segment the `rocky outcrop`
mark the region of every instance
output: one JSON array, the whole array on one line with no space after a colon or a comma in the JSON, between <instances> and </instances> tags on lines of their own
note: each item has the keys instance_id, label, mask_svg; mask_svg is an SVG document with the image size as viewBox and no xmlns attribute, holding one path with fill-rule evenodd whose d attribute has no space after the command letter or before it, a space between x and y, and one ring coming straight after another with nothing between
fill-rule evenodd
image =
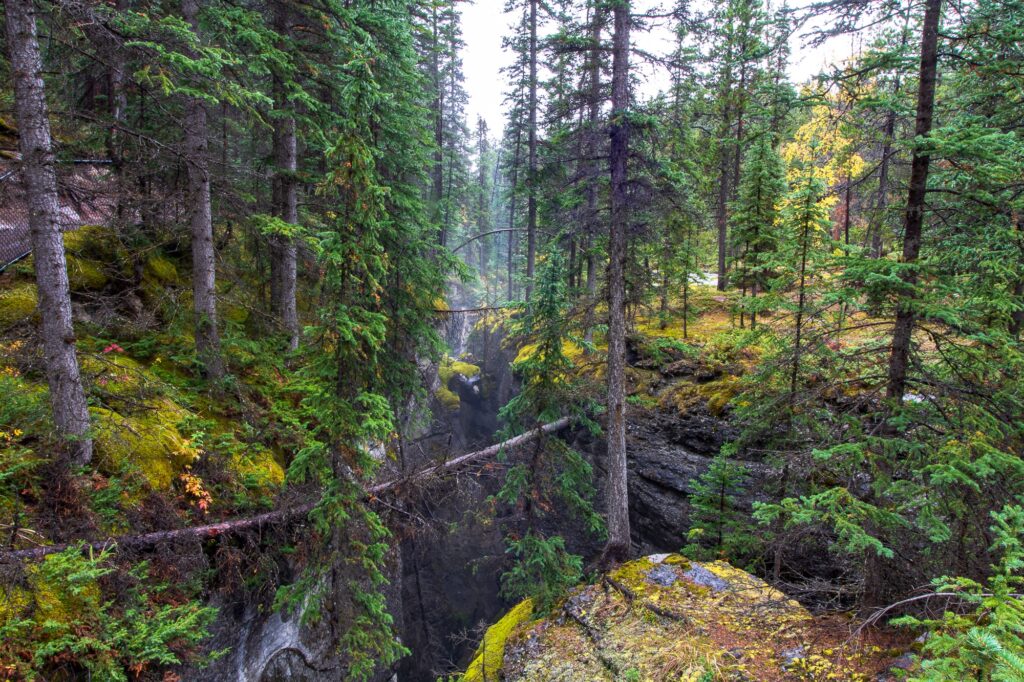
<instances>
[{"instance_id":1,"label":"rocky outcrop","mask_svg":"<svg viewBox=\"0 0 1024 682\"><path fill-rule=\"evenodd\" d=\"M577 588L548 615L536 620L530 602L523 602L489 629L464 679L469 680L504 680L508 682L586 682L634 680L873 680L886 673L894 658L877 647L864 647L850 632L813 617L804 608L758 578L722 562L696 563L674 554L652 555L626 564L593 584Z\"/></svg>"}]
</instances>

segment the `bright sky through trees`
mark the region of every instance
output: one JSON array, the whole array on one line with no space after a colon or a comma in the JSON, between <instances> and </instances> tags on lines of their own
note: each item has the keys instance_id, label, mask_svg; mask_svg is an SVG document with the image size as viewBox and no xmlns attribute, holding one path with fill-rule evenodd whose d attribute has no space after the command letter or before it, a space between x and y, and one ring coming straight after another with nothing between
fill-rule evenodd
<instances>
[{"instance_id":1,"label":"bright sky through trees","mask_svg":"<svg viewBox=\"0 0 1024 682\"><path fill-rule=\"evenodd\" d=\"M511 31L511 15L504 14L504 0L476 0L460 4L465 45L463 52L463 65L466 90L469 96L467 111L469 120L474 121L482 115L495 135L504 125L506 79L500 70L512 62L514 55L502 49L502 37ZM815 49L803 47L802 30L792 40L793 57L788 72L795 82L802 82L816 74L823 66L837 61L856 51L850 37L833 40L821 47ZM636 33L637 47L652 53L662 53L670 50L672 37L669 29L663 26L660 30ZM642 70L646 77L645 94L653 94L665 86L667 82L664 72L647 65ZM634 12L638 13L665 4L656 0L638 0L634 5ZM807 4L800 1L794 5Z\"/></svg>"}]
</instances>

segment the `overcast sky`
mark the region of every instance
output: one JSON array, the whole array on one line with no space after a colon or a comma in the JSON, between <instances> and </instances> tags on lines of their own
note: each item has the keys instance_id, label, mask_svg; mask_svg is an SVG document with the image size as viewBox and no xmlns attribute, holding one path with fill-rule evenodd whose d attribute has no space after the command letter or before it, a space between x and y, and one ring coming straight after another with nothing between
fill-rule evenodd
<instances>
[{"instance_id":1,"label":"overcast sky","mask_svg":"<svg viewBox=\"0 0 1024 682\"><path fill-rule=\"evenodd\" d=\"M469 96L468 121L472 130L478 115L485 117L493 137L498 137L504 124L504 99L506 84L500 69L513 61L513 55L502 49L502 37L510 32L514 17L503 13L505 0L474 0L460 4L465 45L463 56L465 87ZM795 37L793 42L790 75L797 82L802 82L819 71L824 66L854 52L852 39L838 39L822 48L815 50L803 49L801 38ZM634 34L633 41L648 52L663 53L671 49L671 33L666 29ZM646 89L651 94L665 85L667 79L648 72ZM634 11L639 12L650 6L660 4L655 0L633 0Z\"/></svg>"}]
</instances>

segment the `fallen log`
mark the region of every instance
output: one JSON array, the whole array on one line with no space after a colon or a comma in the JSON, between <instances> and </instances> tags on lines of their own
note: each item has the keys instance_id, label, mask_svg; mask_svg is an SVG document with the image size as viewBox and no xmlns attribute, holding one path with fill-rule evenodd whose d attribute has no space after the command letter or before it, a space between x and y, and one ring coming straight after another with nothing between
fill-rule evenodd
<instances>
[{"instance_id":1,"label":"fallen log","mask_svg":"<svg viewBox=\"0 0 1024 682\"><path fill-rule=\"evenodd\" d=\"M82 544L82 549L97 552L116 547L143 548L180 540L204 540L245 530L283 523L307 514L315 507L315 503L307 503L299 506L249 517L206 525L134 535L125 535ZM367 490L367 499L372 499L400 487L419 481L436 473L450 471L474 462L496 456L501 451L514 449L547 434L555 433L569 426L570 418L563 418L534 430L480 450L422 469L404 477L391 480L371 486ZM0 562L13 559L36 560L64 551L80 543L62 543L27 549L0 552Z\"/></svg>"}]
</instances>

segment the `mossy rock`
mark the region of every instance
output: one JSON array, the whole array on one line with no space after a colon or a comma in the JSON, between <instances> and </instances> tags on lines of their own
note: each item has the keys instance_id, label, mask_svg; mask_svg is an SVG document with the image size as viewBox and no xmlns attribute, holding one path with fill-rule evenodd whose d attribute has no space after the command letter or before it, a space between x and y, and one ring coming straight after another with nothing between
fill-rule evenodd
<instances>
[{"instance_id":1,"label":"mossy rock","mask_svg":"<svg viewBox=\"0 0 1024 682\"><path fill-rule=\"evenodd\" d=\"M473 378L479 376L481 372L480 367L466 362L447 357L442 360L438 368L438 373L440 385L436 393L436 397L442 406L449 411L455 411L459 409L461 404L460 396L449 388L450 381L455 377L460 375L467 378Z\"/></svg>"},{"instance_id":2,"label":"mossy rock","mask_svg":"<svg viewBox=\"0 0 1024 682\"><path fill-rule=\"evenodd\" d=\"M80 359L83 374L89 377L107 393L121 397L141 398L145 392L155 390L156 381L141 363L121 353L109 353L100 355L81 354Z\"/></svg>"},{"instance_id":3,"label":"mossy rock","mask_svg":"<svg viewBox=\"0 0 1024 682\"><path fill-rule=\"evenodd\" d=\"M103 289L109 282L109 278L102 267L95 261L67 254L66 258L69 286L72 291L95 291Z\"/></svg>"},{"instance_id":4,"label":"mossy rock","mask_svg":"<svg viewBox=\"0 0 1024 682\"><path fill-rule=\"evenodd\" d=\"M143 271L143 281L150 281L157 284L164 285L180 284L179 277L176 265L170 260L159 254L151 254L146 260Z\"/></svg>"},{"instance_id":5,"label":"mossy rock","mask_svg":"<svg viewBox=\"0 0 1024 682\"><path fill-rule=\"evenodd\" d=\"M757 577L723 562L694 563L675 553L649 556L624 564L601 581L574 589L548 617L534 621L521 605L488 630L464 681L501 680L508 682L620 682L624 680L773 680L830 679L867 682L888 666L885 654L850 655L843 645L849 642L849 631L836 629L833 622L815 620L807 610ZM803 661L814 661L814 675L806 676Z\"/></svg>"},{"instance_id":6,"label":"mossy rock","mask_svg":"<svg viewBox=\"0 0 1024 682\"><path fill-rule=\"evenodd\" d=\"M93 580L78 584L52 579L53 569L46 571L45 564L29 565L26 570L27 584L5 586L0 592L0 627L10 624L18 620L31 618L36 624L53 623L72 625L78 623L81 613L100 603L101 595L98 584ZM58 556L47 556L42 561L50 563L60 560Z\"/></svg>"},{"instance_id":7,"label":"mossy rock","mask_svg":"<svg viewBox=\"0 0 1024 682\"><path fill-rule=\"evenodd\" d=\"M34 283L21 283L0 291L0 328L6 328L29 319L34 315L37 305L37 289Z\"/></svg>"},{"instance_id":8,"label":"mossy rock","mask_svg":"<svg viewBox=\"0 0 1024 682\"><path fill-rule=\"evenodd\" d=\"M245 306L228 303L222 303L219 308L220 316L224 321L239 325L243 325L249 320L251 313L249 309Z\"/></svg>"},{"instance_id":9,"label":"mossy rock","mask_svg":"<svg viewBox=\"0 0 1024 682\"><path fill-rule=\"evenodd\" d=\"M127 416L106 408L93 408L92 413L95 419L94 437L98 464L105 473L116 474L128 466L137 469L155 490L169 490L175 479L198 457L198 452L176 427L189 413L184 408L165 397L148 399L137 415Z\"/></svg>"},{"instance_id":10,"label":"mossy rock","mask_svg":"<svg viewBox=\"0 0 1024 682\"><path fill-rule=\"evenodd\" d=\"M229 468L242 482L246 487L269 491L282 486L285 479L285 472L282 465L270 450L254 445L250 451L232 455Z\"/></svg>"},{"instance_id":11,"label":"mossy rock","mask_svg":"<svg viewBox=\"0 0 1024 682\"><path fill-rule=\"evenodd\" d=\"M470 378L478 376L481 372L480 367L466 362L457 360L450 358L445 358L441 363L438 370L439 376L443 384L447 385L448 381L456 375L461 375Z\"/></svg>"},{"instance_id":12,"label":"mossy rock","mask_svg":"<svg viewBox=\"0 0 1024 682\"><path fill-rule=\"evenodd\" d=\"M441 385L436 392L436 397L442 406L449 411L455 411L459 409L461 405L461 400L459 396L445 386Z\"/></svg>"},{"instance_id":13,"label":"mossy rock","mask_svg":"<svg viewBox=\"0 0 1024 682\"><path fill-rule=\"evenodd\" d=\"M702 403L706 405L708 412L717 417L722 416L732 401L739 392L741 385L738 377L726 376L717 380L702 384L697 384L686 381L681 382L662 394L659 400L659 406L663 409L674 409L681 416L685 415Z\"/></svg>"},{"instance_id":14,"label":"mossy rock","mask_svg":"<svg viewBox=\"0 0 1024 682\"><path fill-rule=\"evenodd\" d=\"M476 651L474 658L462 678L462 682L482 682L501 679L499 675L503 665L506 643L516 627L529 620L533 613L533 602L529 598L521 602L486 631L482 640Z\"/></svg>"}]
</instances>

